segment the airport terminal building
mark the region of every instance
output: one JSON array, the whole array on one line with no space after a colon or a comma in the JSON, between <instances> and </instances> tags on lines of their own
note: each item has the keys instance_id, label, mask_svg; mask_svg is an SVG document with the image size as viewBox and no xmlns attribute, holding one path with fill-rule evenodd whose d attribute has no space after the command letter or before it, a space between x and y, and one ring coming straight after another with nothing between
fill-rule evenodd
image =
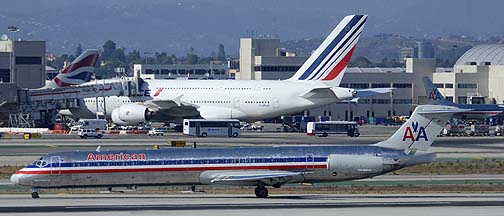
<instances>
[{"instance_id":1,"label":"airport terminal building","mask_svg":"<svg viewBox=\"0 0 504 216\"><path fill-rule=\"evenodd\" d=\"M496 44L475 46L460 57L453 68L442 68L436 67L436 61L433 55L423 55L418 58L405 58L405 68L347 68L340 86L359 89L368 88L383 88L390 87L395 88L392 93L379 95L369 98L361 98L358 103L337 103L303 112L305 116L331 116L331 120L353 120L360 117L368 119L372 117L383 118L394 116L409 116L417 104L425 104L427 98L423 82L423 77L428 76L444 95L449 99L457 103L504 103L504 89L498 85L504 82L504 45ZM240 43L240 72L236 74L236 79L252 79L257 80L264 79L274 80L290 78L308 57L298 57L294 54L285 55L286 51L281 51L279 39L261 39L241 38Z\"/></svg>"}]
</instances>

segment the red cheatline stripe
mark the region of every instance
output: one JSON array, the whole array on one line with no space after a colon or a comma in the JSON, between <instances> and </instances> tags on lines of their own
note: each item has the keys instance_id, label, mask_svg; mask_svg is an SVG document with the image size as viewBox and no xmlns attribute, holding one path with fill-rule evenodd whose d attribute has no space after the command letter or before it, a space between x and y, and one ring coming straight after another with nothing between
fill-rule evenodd
<instances>
[{"instance_id":1,"label":"red cheatline stripe","mask_svg":"<svg viewBox=\"0 0 504 216\"><path fill-rule=\"evenodd\" d=\"M93 54L86 57L80 61L74 64L72 64L65 68L61 73L67 73L81 67L86 66L94 66L98 57L98 54Z\"/></svg>"},{"instance_id":2,"label":"red cheatline stripe","mask_svg":"<svg viewBox=\"0 0 504 216\"><path fill-rule=\"evenodd\" d=\"M163 89L161 88L159 89L155 92L154 96L158 96L161 92Z\"/></svg>"},{"instance_id":3,"label":"red cheatline stripe","mask_svg":"<svg viewBox=\"0 0 504 216\"><path fill-rule=\"evenodd\" d=\"M355 44L354 46L346 55L331 71L323 80L332 80L338 76L348 64L350 60L352 55L355 48Z\"/></svg>"},{"instance_id":4,"label":"red cheatline stripe","mask_svg":"<svg viewBox=\"0 0 504 216\"><path fill-rule=\"evenodd\" d=\"M68 174L91 173L108 173L131 172L163 172L186 171L196 171L219 170L258 170L262 169L269 170L295 169L318 168L327 168L327 165L314 165L312 166L308 165L294 165L272 166L249 166L243 167L239 166L219 167L192 167L170 168L142 168L120 169L97 169L75 170L61 170L61 175L62 174ZM25 171L21 170L16 172L16 174L51 174L51 170L31 171ZM52 170L52 174L59 173L60 171L56 169Z\"/></svg>"}]
</instances>

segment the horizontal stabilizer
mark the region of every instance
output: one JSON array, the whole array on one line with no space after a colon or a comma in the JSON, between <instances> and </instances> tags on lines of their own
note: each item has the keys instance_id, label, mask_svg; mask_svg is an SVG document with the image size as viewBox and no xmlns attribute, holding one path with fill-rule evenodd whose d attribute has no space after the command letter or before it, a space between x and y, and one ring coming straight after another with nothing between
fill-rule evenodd
<instances>
[{"instance_id":1,"label":"horizontal stabilizer","mask_svg":"<svg viewBox=\"0 0 504 216\"><path fill-rule=\"evenodd\" d=\"M356 96L360 98L365 97L369 97L374 96L380 94L389 93L396 88L369 88L367 89L359 89L355 91L357 92Z\"/></svg>"},{"instance_id":2,"label":"horizontal stabilizer","mask_svg":"<svg viewBox=\"0 0 504 216\"><path fill-rule=\"evenodd\" d=\"M327 98L336 97L335 93L330 89L333 87L329 86L323 86L321 87L316 87L298 96L308 99L325 98Z\"/></svg>"}]
</instances>

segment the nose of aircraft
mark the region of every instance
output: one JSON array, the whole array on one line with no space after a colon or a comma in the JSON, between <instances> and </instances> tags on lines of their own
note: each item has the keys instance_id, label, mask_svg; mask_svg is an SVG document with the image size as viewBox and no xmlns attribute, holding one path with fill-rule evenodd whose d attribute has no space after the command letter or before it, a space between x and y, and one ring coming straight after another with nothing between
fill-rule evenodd
<instances>
[{"instance_id":1,"label":"nose of aircraft","mask_svg":"<svg viewBox=\"0 0 504 216\"><path fill-rule=\"evenodd\" d=\"M18 174L14 174L10 177L12 178L10 179L13 184L15 185L19 184L19 175Z\"/></svg>"}]
</instances>

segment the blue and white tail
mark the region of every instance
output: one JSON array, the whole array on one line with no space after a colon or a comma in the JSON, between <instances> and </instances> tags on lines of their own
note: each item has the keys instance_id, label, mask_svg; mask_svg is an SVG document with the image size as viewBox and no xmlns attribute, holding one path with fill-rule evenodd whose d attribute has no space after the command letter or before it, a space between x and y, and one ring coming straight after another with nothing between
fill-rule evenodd
<instances>
[{"instance_id":1,"label":"blue and white tail","mask_svg":"<svg viewBox=\"0 0 504 216\"><path fill-rule=\"evenodd\" d=\"M96 63L99 56L100 50L93 49L86 50L74 60L71 64L66 67L50 82L46 84L45 88L56 88L82 84L90 81L95 68L94 68Z\"/></svg>"},{"instance_id":2,"label":"blue and white tail","mask_svg":"<svg viewBox=\"0 0 504 216\"><path fill-rule=\"evenodd\" d=\"M415 150L425 151L429 148L438 135L444 127L445 124L453 114L468 111L465 109L461 109L453 106L431 105L419 105L414 111L408 121L403 124L389 139L375 144L382 147L403 150L407 153L417 151Z\"/></svg>"},{"instance_id":3,"label":"blue and white tail","mask_svg":"<svg viewBox=\"0 0 504 216\"><path fill-rule=\"evenodd\" d=\"M423 78L425 90L427 98L427 104L438 105L452 105L455 104L451 101L446 100L444 96L439 92L437 88L428 77L425 77Z\"/></svg>"},{"instance_id":4,"label":"blue and white tail","mask_svg":"<svg viewBox=\"0 0 504 216\"><path fill-rule=\"evenodd\" d=\"M312 54L294 75L287 80L294 81L323 81L328 82L332 85L338 86L342 79L345 70L350 60L358 40L361 34L367 19L367 15L349 15L344 18Z\"/></svg>"}]
</instances>

